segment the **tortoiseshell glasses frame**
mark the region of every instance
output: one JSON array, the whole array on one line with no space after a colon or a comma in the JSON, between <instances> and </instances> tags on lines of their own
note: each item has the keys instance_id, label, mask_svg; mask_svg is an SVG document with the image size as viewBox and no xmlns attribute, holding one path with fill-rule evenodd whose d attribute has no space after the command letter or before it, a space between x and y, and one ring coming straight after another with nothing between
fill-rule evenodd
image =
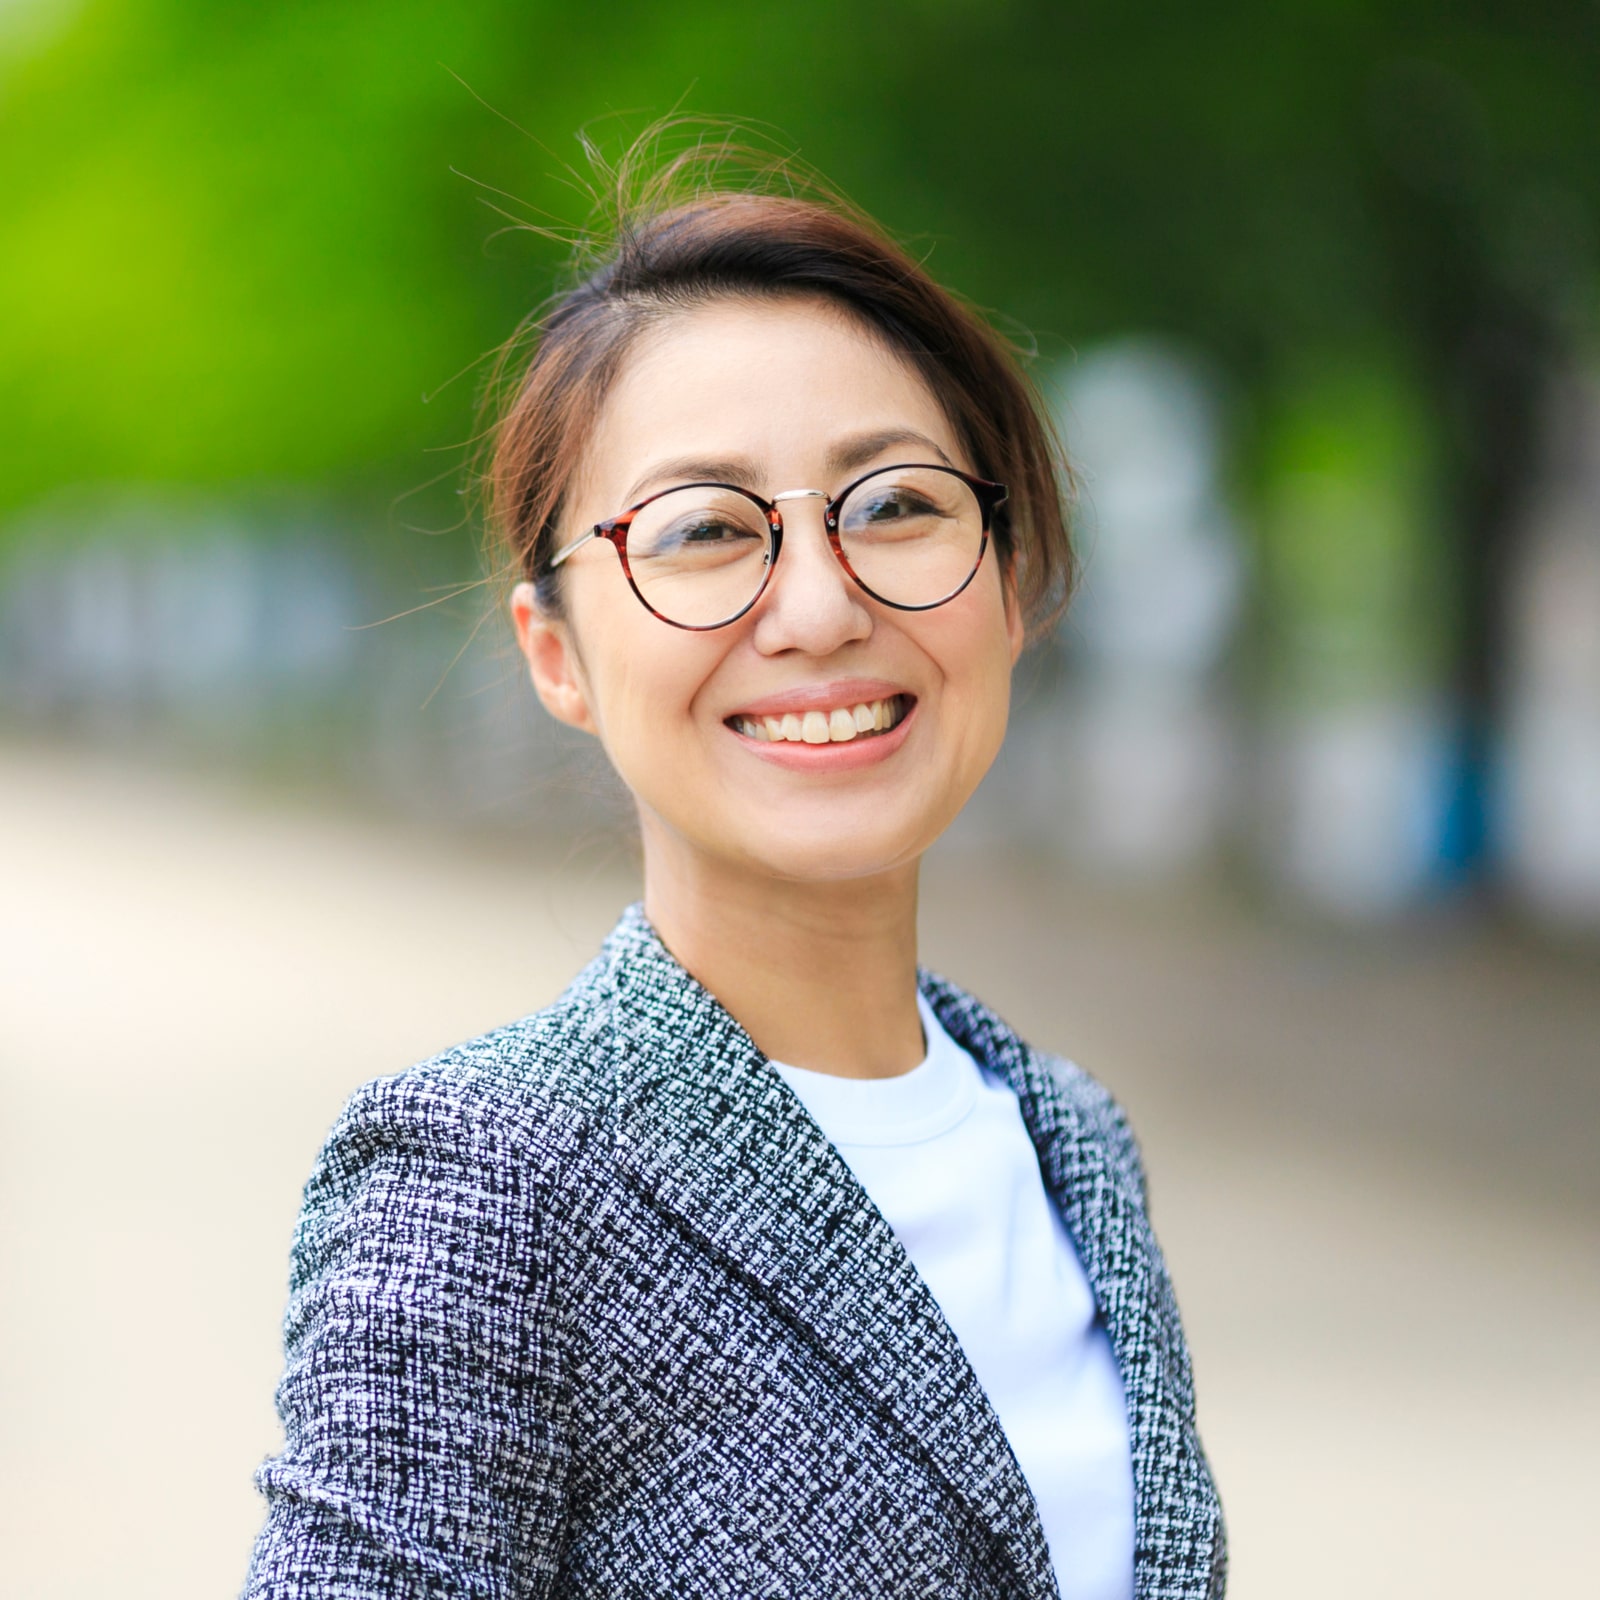
<instances>
[{"instance_id":1,"label":"tortoiseshell glasses frame","mask_svg":"<svg viewBox=\"0 0 1600 1600\"><path fill-rule=\"evenodd\" d=\"M597 524L556 552L549 560L547 570L556 569L591 539L603 539L614 547L631 590L646 610L666 624L689 631L709 631L732 624L753 609L767 589L781 553L784 529L779 503L800 498L822 499L824 524L829 546L843 569L862 591L881 604L903 611L929 611L955 598L973 581L986 553L996 509L1007 500L1007 487L942 464L910 462L875 468L853 480L834 495L815 489L792 489L767 499L740 485L710 480L676 484L652 494L619 514ZM627 554L628 533L636 518L656 501L694 489L718 490L739 495L760 511L770 531L770 544L760 582L748 599L733 612L712 622L685 622L665 614L643 594ZM948 592L926 602L908 603L891 599L870 586L853 567L841 541L840 512L850 495L876 477L909 470L935 472L960 481L970 490L980 512L981 534L970 569Z\"/></svg>"}]
</instances>

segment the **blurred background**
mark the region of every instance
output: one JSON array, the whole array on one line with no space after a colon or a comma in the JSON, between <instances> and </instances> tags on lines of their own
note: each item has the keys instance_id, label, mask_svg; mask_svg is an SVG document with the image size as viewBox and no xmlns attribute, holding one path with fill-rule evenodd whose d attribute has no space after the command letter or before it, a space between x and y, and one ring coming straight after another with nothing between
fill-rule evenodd
<instances>
[{"instance_id":1,"label":"blurred background","mask_svg":"<svg viewBox=\"0 0 1600 1600\"><path fill-rule=\"evenodd\" d=\"M551 999L637 889L624 806L591 752L544 720L522 678L466 495L486 355L556 286L593 177L579 133L610 155L669 111L733 117L822 171L1023 343L1082 474L1083 585L1059 634L1024 658L1007 750L927 874L926 954L1037 1039L1096 1070L1130 1106L1154 1170L1153 1204L1194 1340L1204 1430L1230 1512L1237 1596L1496 1595L1557 1586L1596 1559L1600 1211L1600 13L1590 0L1055 5L1038 0L573 5L567 0L253 6L191 0L0 0L0 1548L18 1596L196 1596L236 1590L260 1513L248 1478L269 1450L289 1233L316 1147L351 1087Z\"/></svg>"}]
</instances>

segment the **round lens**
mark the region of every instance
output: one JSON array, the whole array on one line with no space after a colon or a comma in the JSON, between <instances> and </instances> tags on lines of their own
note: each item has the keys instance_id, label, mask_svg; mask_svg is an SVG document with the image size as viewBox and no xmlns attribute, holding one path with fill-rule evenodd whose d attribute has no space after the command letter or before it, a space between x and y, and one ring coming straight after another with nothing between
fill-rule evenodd
<instances>
[{"instance_id":1,"label":"round lens","mask_svg":"<svg viewBox=\"0 0 1600 1600\"><path fill-rule=\"evenodd\" d=\"M839 511L839 538L842 551L860 582L876 596L893 605L916 608L938 605L967 584L981 559L984 537L982 508L973 490L959 475L932 466L894 467L868 477L852 489Z\"/></svg>"},{"instance_id":2,"label":"round lens","mask_svg":"<svg viewBox=\"0 0 1600 1600\"><path fill-rule=\"evenodd\" d=\"M701 486L672 490L652 500L634 515L626 536L626 557L632 581L646 604L661 617L686 627L711 627L730 620L747 608L759 593L771 561L772 534L764 513L750 500L734 490Z\"/></svg>"}]
</instances>

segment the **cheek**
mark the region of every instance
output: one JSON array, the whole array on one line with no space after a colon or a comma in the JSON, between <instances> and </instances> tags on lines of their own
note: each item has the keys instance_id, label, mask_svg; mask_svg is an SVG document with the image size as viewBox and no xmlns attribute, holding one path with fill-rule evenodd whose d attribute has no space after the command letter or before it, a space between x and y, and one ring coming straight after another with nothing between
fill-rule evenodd
<instances>
[{"instance_id":1,"label":"cheek","mask_svg":"<svg viewBox=\"0 0 1600 1600\"><path fill-rule=\"evenodd\" d=\"M995 724L1002 735L1009 709L1012 662L1010 634L999 581L986 567L965 593L946 605L923 615L923 648L940 668L946 696L973 723L972 734L985 739L993 737Z\"/></svg>"},{"instance_id":2,"label":"cheek","mask_svg":"<svg viewBox=\"0 0 1600 1600\"><path fill-rule=\"evenodd\" d=\"M591 708L605 752L626 783L636 791L649 787L664 770L670 779L693 729L695 698L721 654L721 645L710 638L672 629L649 615L628 595L626 609L613 603L610 597L571 607L573 623L583 654Z\"/></svg>"},{"instance_id":3,"label":"cheek","mask_svg":"<svg viewBox=\"0 0 1600 1600\"><path fill-rule=\"evenodd\" d=\"M1004 742L1009 716L1012 667L1009 638L997 590L994 595L974 596L973 606L956 611L965 596L926 616L939 619L939 636L928 638L924 647L940 669L942 682L939 724L943 754L938 760L951 795L962 805L993 765Z\"/></svg>"}]
</instances>

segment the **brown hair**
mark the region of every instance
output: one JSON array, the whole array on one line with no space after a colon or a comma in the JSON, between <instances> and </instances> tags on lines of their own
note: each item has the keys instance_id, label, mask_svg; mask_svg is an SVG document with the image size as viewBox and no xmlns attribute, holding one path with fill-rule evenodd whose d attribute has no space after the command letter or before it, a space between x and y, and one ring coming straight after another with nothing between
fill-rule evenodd
<instances>
[{"instance_id":1,"label":"brown hair","mask_svg":"<svg viewBox=\"0 0 1600 1600\"><path fill-rule=\"evenodd\" d=\"M549 567L563 501L613 382L638 335L665 316L723 297L818 295L844 308L917 369L945 410L977 473L1008 485L1009 499L995 517L994 536L1001 563L1013 563L1023 617L1036 634L1060 615L1076 573L1067 512L1074 481L1042 402L1010 342L964 301L941 286L870 218L811 176L797 194L793 162L763 162L725 144L709 159L702 143L665 162L655 155L659 132L640 141L616 174L612 224L580 254L575 283L527 321L501 352L491 396L497 413L488 436L488 528L508 567L534 582L542 606L559 613L559 573Z\"/></svg>"}]
</instances>

